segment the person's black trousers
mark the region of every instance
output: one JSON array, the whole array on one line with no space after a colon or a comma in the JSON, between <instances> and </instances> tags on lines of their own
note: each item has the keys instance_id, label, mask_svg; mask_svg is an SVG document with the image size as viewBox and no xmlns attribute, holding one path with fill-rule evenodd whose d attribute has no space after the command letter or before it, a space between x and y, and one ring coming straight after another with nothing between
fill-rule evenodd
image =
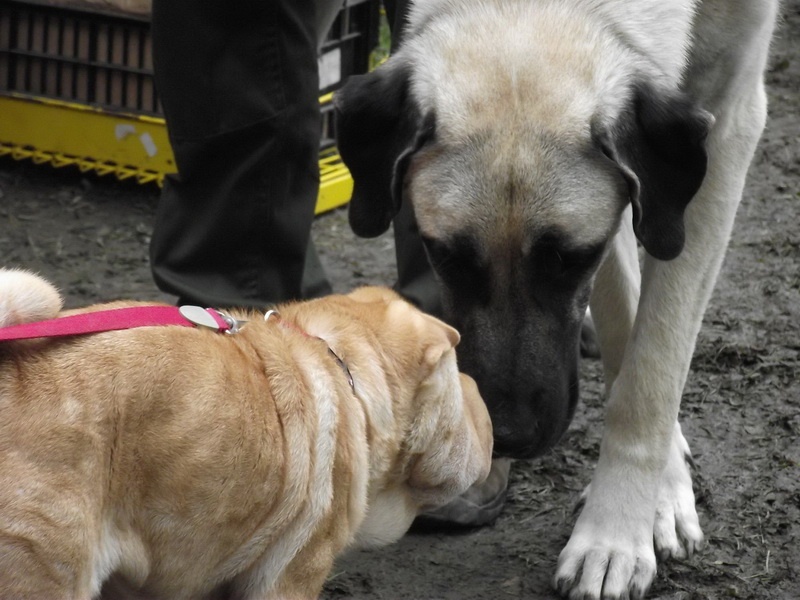
<instances>
[{"instance_id":1,"label":"person's black trousers","mask_svg":"<svg viewBox=\"0 0 800 600\"><path fill-rule=\"evenodd\" d=\"M318 160L320 135L319 90L317 62L316 10L314 0L154 0L152 22L156 81L179 174L167 177L158 209L150 251L153 276L161 290L179 296L179 301L219 307L241 306L260 307L272 302L316 296L331 291L309 238L319 186Z\"/></svg>"}]
</instances>

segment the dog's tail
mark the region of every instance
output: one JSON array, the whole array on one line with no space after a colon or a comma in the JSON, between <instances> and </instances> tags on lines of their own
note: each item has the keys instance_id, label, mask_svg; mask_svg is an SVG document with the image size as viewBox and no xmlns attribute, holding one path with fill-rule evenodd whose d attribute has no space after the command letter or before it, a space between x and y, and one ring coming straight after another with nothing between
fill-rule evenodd
<instances>
[{"instance_id":1,"label":"dog's tail","mask_svg":"<svg viewBox=\"0 0 800 600\"><path fill-rule=\"evenodd\" d=\"M62 307L62 299L58 291L52 284L35 274L24 270L0 268L0 327L3 327L52 318L57 316Z\"/></svg>"}]
</instances>

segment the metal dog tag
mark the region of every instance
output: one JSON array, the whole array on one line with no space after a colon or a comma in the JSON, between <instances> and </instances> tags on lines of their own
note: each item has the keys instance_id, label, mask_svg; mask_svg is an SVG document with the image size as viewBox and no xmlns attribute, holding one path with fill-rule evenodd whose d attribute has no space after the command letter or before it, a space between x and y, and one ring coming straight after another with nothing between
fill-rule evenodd
<instances>
[{"instance_id":1,"label":"metal dog tag","mask_svg":"<svg viewBox=\"0 0 800 600\"><path fill-rule=\"evenodd\" d=\"M248 321L244 319L237 319L227 313L220 310L214 310L223 320L227 324L229 328L224 332L227 334L234 334L239 332L242 326L244 326Z\"/></svg>"},{"instance_id":2,"label":"metal dog tag","mask_svg":"<svg viewBox=\"0 0 800 600\"><path fill-rule=\"evenodd\" d=\"M187 305L179 307L180 314L189 321L196 325L212 329L216 331L220 331L220 328L217 322L207 311L207 310L199 306Z\"/></svg>"}]
</instances>

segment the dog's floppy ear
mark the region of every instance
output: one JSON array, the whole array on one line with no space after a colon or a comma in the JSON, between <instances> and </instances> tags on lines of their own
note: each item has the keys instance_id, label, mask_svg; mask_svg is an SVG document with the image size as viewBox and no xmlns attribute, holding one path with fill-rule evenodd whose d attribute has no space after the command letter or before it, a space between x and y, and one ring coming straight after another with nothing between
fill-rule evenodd
<instances>
[{"instance_id":1,"label":"dog's floppy ear","mask_svg":"<svg viewBox=\"0 0 800 600\"><path fill-rule=\"evenodd\" d=\"M678 256L683 249L685 238L683 216L686 207L698 190L705 176L707 163L705 141L714 121L713 115L696 106L687 96L679 93L662 91L647 83L639 83L634 89L630 106L612 127L605 129L593 124L593 136L606 155L617 163L628 181L634 217L634 230L639 240L650 255L661 260L670 260Z\"/></svg>"},{"instance_id":2,"label":"dog's floppy ear","mask_svg":"<svg viewBox=\"0 0 800 600\"><path fill-rule=\"evenodd\" d=\"M375 237L385 232L400 208L406 171L414 152L433 136L433 118L422 120L416 104L409 98L409 67L399 62L390 62L368 74L350 77L347 82L334 96L335 128L338 150L354 181L354 188L349 207L349 221L354 233L361 237Z\"/></svg>"},{"instance_id":3,"label":"dog's floppy ear","mask_svg":"<svg viewBox=\"0 0 800 600\"><path fill-rule=\"evenodd\" d=\"M460 341L460 333L453 327L437 318L425 313L420 313L422 318L430 329L436 332L439 337L438 343L433 343L426 349L425 356L426 363L433 367L439 362L444 353L454 348Z\"/></svg>"},{"instance_id":4,"label":"dog's floppy ear","mask_svg":"<svg viewBox=\"0 0 800 600\"><path fill-rule=\"evenodd\" d=\"M427 414L429 421L425 427L427 437L423 443L421 438L414 439L419 445L413 455L410 467L408 483L412 491L412 496L423 508L442 505L466 490L474 483L485 481L491 468L492 444L492 425L484 402L474 381L463 373L458 375L458 384L437 398L435 403L440 405L439 413L433 419ZM417 425L425 416L417 419ZM455 384L457 380L451 380L451 384Z\"/></svg>"}]
</instances>

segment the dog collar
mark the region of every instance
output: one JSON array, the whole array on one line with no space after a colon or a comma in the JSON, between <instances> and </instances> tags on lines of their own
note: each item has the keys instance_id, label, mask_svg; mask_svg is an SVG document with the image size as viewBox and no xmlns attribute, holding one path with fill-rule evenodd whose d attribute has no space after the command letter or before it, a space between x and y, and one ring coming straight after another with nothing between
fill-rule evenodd
<instances>
[{"instance_id":1,"label":"dog collar","mask_svg":"<svg viewBox=\"0 0 800 600\"><path fill-rule=\"evenodd\" d=\"M274 317L279 323L286 328L293 330L307 337L319 340L326 343L328 351L340 367L345 375L352 391L355 393L354 380L350 371L347 365L344 361L327 343L324 339L317 336L312 336L300 328L281 318L277 310L268 310L264 316L264 321L269 321L269 319Z\"/></svg>"},{"instance_id":2,"label":"dog collar","mask_svg":"<svg viewBox=\"0 0 800 600\"><path fill-rule=\"evenodd\" d=\"M7 341L48 337L64 337L150 326L176 326L191 327L198 326L229 334L238 333L247 320L239 320L220 310L190 305L177 307L171 306L152 305L119 308L96 311L0 328L0 342ZM351 389L355 392L353 376L345 363L328 344L328 351L342 369L346 376ZM265 321L274 316L283 326L296 330L304 335L324 342L321 337L311 336L300 329L281 319L278 311L270 310L264 316Z\"/></svg>"},{"instance_id":3,"label":"dog collar","mask_svg":"<svg viewBox=\"0 0 800 600\"><path fill-rule=\"evenodd\" d=\"M118 308L84 313L35 322L14 325L0 329L0 341L6 341L47 337L58 337L79 335L149 326L166 326L171 325L189 327L200 326L227 333L237 333L244 321L240 321L221 311L210 308L204 309L198 306L183 306L179 307L154 305Z\"/></svg>"}]
</instances>

